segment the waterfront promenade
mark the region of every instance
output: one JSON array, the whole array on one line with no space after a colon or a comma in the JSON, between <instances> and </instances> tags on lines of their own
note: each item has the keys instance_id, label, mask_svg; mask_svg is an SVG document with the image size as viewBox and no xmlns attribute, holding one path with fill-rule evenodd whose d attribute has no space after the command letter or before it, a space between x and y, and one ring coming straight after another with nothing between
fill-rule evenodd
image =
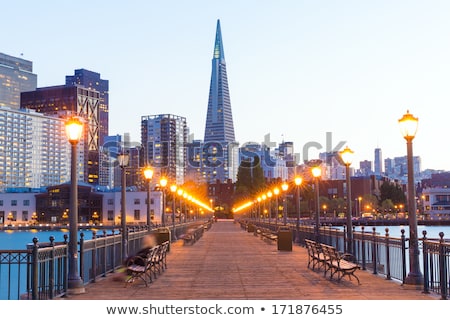
<instances>
[{"instance_id":1,"label":"waterfront promenade","mask_svg":"<svg viewBox=\"0 0 450 320\"><path fill-rule=\"evenodd\" d=\"M212 228L204 233L203 237L193 245L183 245L182 241L173 242L167 257L167 269L147 287L139 280L126 286L123 281L117 281L117 274L110 274L106 277L87 285L85 293L61 298L65 300L243 300L411 300L437 300L441 298L434 293L424 294L419 290L406 289L399 283L381 276L373 275L370 271L360 270L356 272L361 282L360 286L355 279L343 278L340 283L323 276L323 272L314 271L307 268L307 250L303 247L294 244L292 251L278 251L276 243L269 243L242 229L239 224L227 221L220 221L213 224Z\"/></svg>"}]
</instances>

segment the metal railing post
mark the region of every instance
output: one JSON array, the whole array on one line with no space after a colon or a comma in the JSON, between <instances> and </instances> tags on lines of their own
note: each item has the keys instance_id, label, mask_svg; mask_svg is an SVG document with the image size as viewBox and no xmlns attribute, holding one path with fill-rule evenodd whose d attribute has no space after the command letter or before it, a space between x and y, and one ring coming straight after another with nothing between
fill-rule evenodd
<instances>
[{"instance_id":1,"label":"metal railing post","mask_svg":"<svg viewBox=\"0 0 450 320\"><path fill-rule=\"evenodd\" d=\"M402 281L403 285L405 283L406 275L406 247L405 230L403 229L401 229L401 246L402 264Z\"/></svg>"},{"instance_id":2,"label":"metal railing post","mask_svg":"<svg viewBox=\"0 0 450 320\"><path fill-rule=\"evenodd\" d=\"M66 294L68 290L68 260L69 256L68 251L68 235L66 234L63 235L64 241L64 245L66 246L65 251L65 256L63 268L64 269L63 272L64 277L63 282L63 289Z\"/></svg>"},{"instance_id":3,"label":"metal railing post","mask_svg":"<svg viewBox=\"0 0 450 320\"><path fill-rule=\"evenodd\" d=\"M97 259L97 234L96 230L93 230L92 233L92 238L94 241L92 251L91 265L92 275L92 282L96 282L97 270L96 271Z\"/></svg>"},{"instance_id":4,"label":"metal railing post","mask_svg":"<svg viewBox=\"0 0 450 320\"><path fill-rule=\"evenodd\" d=\"M366 270L366 252L365 235L364 226L362 226L361 229L361 246L362 270Z\"/></svg>"},{"instance_id":5,"label":"metal railing post","mask_svg":"<svg viewBox=\"0 0 450 320\"><path fill-rule=\"evenodd\" d=\"M427 234L426 230L423 230L423 238L422 242L423 246L422 253L423 251L423 259L424 279L424 286L423 293L429 293L429 280L428 282L429 277L429 273L428 256L428 247L426 235Z\"/></svg>"},{"instance_id":6,"label":"metal railing post","mask_svg":"<svg viewBox=\"0 0 450 320\"><path fill-rule=\"evenodd\" d=\"M32 241L33 241L32 257L32 282L31 280L32 288L32 300L38 300L38 271L38 238L34 237Z\"/></svg>"},{"instance_id":7,"label":"metal railing post","mask_svg":"<svg viewBox=\"0 0 450 320\"><path fill-rule=\"evenodd\" d=\"M79 245L80 243L79 255L80 257L79 262L80 276L83 282L84 282L84 235L83 231L80 235L80 240Z\"/></svg>"},{"instance_id":8,"label":"metal railing post","mask_svg":"<svg viewBox=\"0 0 450 320\"><path fill-rule=\"evenodd\" d=\"M441 298L443 300L447 300L447 269L445 253L445 248L444 246L445 242L444 237L444 233L440 231L439 235L440 239L439 244L439 262L440 276Z\"/></svg>"},{"instance_id":9,"label":"metal railing post","mask_svg":"<svg viewBox=\"0 0 450 320\"><path fill-rule=\"evenodd\" d=\"M386 279L391 280L390 261L390 251L389 232L389 228L385 228L385 232L386 232L385 236L386 254Z\"/></svg>"},{"instance_id":10,"label":"metal railing post","mask_svg":"<svg viewBox=\"0 0 450 320\"><path fill-rule=\"evenodd\" d=\"M55 255L54 240L55 240L54 236L50 236L49 239L52 249L50 252L49 271L49 298L52 299L54 298L54 259Z\"/></svg>"},{"instance_id":11,"label":"metal railing post","mask_svg":"<svg viewBox=\"0 0 450 320\"><path fill-rule=\"evenodd\" d=\"M376 233L376 229L377 228L373 227L372 232L373 239L372 252L373 274L377 274L378 273L377 268L377 242Z\"/></svg>"},{"instance_id":12,"label":"metal railing post","mask_svg":"<svg viewBox=\"0 0 450 320\"><path fill-rule=\"evenodd\" d=\"M103 230L104 244L104 248L103 253L104 251L103 258L104 258L103 261L104 269L103 273L103 277L106 277L107 271L107 250L110 248L107 248L107 234L106 230Z\"/></svg>"}]
</instances>

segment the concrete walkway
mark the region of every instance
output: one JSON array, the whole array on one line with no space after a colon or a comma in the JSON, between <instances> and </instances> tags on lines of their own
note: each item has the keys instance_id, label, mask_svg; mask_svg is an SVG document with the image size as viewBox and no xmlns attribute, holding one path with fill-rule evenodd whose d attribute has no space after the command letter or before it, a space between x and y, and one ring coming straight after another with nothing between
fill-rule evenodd
<instances>
[{"instance_id":1,"label":"concrete walkway","mask_svg":"<svg viewBox=\"0 0 450 320\"><path fill-rule=\"evenodd\" d=\"M340 283L323 276L323 272L313 271L307 268L307 253L304 247L293 245L293 251L278 251L276 243L269 243L241 229L240 225L232 222L218 221L210 230L205 232L202 238L192 246L184 246L181 241L173 242L167 257L168 268L152 283L147 288L140 280L126 286L118 279L117 274L111 274L95 283L86 285L86 293L62 298L68 300L202 300L208 299L221 300L272 300L277 299L290 300L438 300L439 296L435 294L424 294L419 290L406 289L399 283L362 270L356 272L361 282L360 286L355 279L343 278Z\"/></svg>"}]
</instances>

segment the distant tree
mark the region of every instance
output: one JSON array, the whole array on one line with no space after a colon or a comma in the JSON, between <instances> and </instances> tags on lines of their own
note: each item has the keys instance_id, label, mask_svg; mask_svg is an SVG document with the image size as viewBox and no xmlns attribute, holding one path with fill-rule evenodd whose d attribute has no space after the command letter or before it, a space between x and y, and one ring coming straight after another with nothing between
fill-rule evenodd
<instances>
[{"instance_id":1,"label":"distant tree","mask_svg":"<svg viewBox=\"0 0 450 320\"><path fill-rule=\"evenodd\" d=\"M390 199L393 203L394 204L403 204L406 202L406 198L405 194L402 189L399 185L384 181L380 188L380 199L381 203L385 200Z\"/></svg>"},{"instance_id":2,"label":"distant tree","mask_svg":"<svg viewBox=\"0 0 450 320\"><path fill-rule=\"evenodd\" d=\"M333 213L337 215L340 213L345 212L346 202L344 198L334 198L329 201L329 210L333 212Z\"/></svg>"},{"instance_id":3,"label":"distant tree","mask_svg":"<svg viewBox=\"0 0 450 320\"><path fill-rule=\"evenodd\" d=\"M258 155L251 159L243 159L240 164L238 169L236 185L235 192L235 199L241 199L249 197L259 191L264 189L265 183L264 173L261 165L261 161Z\"/></svg>"},{"instance_id":4,"label":"distant tree","mask_svg":"<svg viewBox=\"0 0 450 320\"><path fill-rule=\"evenodd\" d=\"M375 195L371 194L367 194L362 196L362 203L361 212L369 212L378 208L379 204L379 200Z\"/></svg>"},{"instance_id":5,"label":"distant tree","mask_svg":"<svg viewBox=\"0 0 450 320\"><path fill-rule=\"evenodd\" d=\"M252 178L251 165L251 161L247 159L243 159L240 164L238 169L237 178L235 186L235 199L241 199L249 196L252 191Z\"/></svg>"},{"instance_id":6,"label":"distant tree","mask_svg":"<svg viewBox=\"0 0 450 320\"><path fill-rule=\"evenodd\" d=\"M262 168L261 161L259 157L260 156L255 156L252 165L252 186L254 193L255 191L264 189L265 185L265 181L264 172Z\"/></svg>"}]
</instances>

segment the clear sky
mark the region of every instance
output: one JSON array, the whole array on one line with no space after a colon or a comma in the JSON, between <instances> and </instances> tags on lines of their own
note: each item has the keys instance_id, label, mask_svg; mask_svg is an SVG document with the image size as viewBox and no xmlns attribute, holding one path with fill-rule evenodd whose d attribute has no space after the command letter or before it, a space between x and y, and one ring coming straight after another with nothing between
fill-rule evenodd
<instances>
[{"instance_id":1,"label":"clear sky","mask_svg":"<svg viewBox=\"0 0 450 320\"><path fill-rule=\"evenodd\" d=\"M224 1L207 0L69 1L18 1L3 2L0 15L2 27L0 52L32 60L39 87L64 84L66 76L81 68L97 72L110 83L110 135L130 133L132 141L140 142L140 120L142 115L170 113L186 117L191 132L196 139L203 139L207 107L216 22L220 18L236 137L240 144L251 141L262 142L268 133L272 142L293 141L296 153L302 153L304 144L315 141L323 146L322 150L311 149L307 157L313 159L327 148L326 134L331 131L333 148L342 141L355 151L354 167L358 167L361 160L373 160L375 147L381 147L384 158L406 155L406 144L400 133L397 120L408 110L419 119L419 129L414 142L414 154L422 157L422 168L450 170L449 122L450 116L450 1L381 0L375 1L228 0Z\"/></svg>"}]
</instances>

